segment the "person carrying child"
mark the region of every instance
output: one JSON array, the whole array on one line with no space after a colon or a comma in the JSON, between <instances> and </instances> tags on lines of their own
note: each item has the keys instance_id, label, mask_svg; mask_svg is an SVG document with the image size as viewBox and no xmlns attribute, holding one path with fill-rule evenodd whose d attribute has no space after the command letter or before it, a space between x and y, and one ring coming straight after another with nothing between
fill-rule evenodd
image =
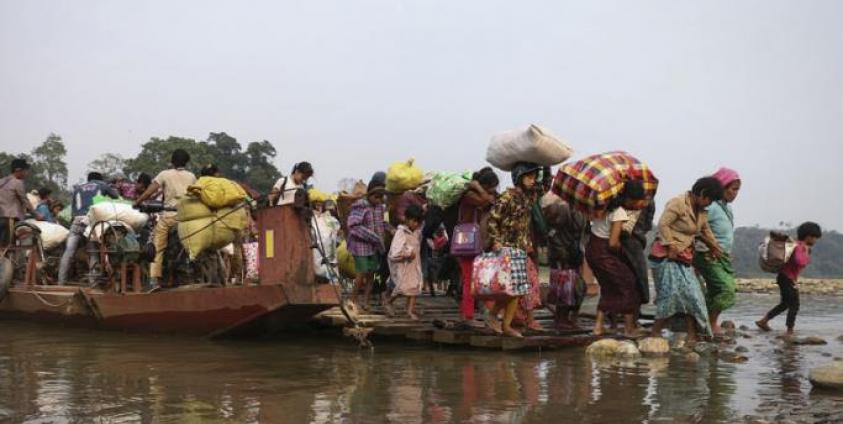
<instances>
[{"instance_id":1,"label":"person carrying child","mask_svg":"<svg viewBox=\"0 0 843 424\"><path fill-rule=\"evenodd\" d=\"M420 253L421 243L421 226L424 220L424 211L419 205L410 205L405 210L403 223L399 225L392 242L388 256L388 260L391 278L395 286L388 300L385 305L388 315L394 315L393 304L396 299L403 296L407 298L406 312L409 318L415 320L419 319L415 312L416 297L420 294L424 282L422 273Z\"/></svg>"},{"instance_id":2,"label":"person carrying child","mask_svg":"<svg viewBox=\"0 0 843 424\"><path fill-rule=\"evenodd\" d=\"M799 293L797 284L800 274L810 262L810 256L813 246L822 236L821 226L813 222L805 222L798 227L797 232L798 241L790 258L777 275L777 283L780 290L781 302L773 308L760 320L755 323L760 329L766 332L772 331L768 322L787 310L786 324L788 336L793 336L796 318L800 306Z\"/></svg>"}]
</instances>

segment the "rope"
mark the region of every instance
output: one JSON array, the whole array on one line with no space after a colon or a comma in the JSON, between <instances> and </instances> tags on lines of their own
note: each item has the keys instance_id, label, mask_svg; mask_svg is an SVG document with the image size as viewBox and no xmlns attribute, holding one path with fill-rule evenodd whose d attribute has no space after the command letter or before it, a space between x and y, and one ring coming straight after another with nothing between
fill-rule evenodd
<instances>
[{"instance_id":1,"label":"rope","mask_svg":"<svg viewBox=\"0 0 843 424\"><path fill-rule=\"evenodd\" d=\"M242 202L236 207L222 216L216 217L216 219L211 222L203 227L184 237L179 239L179 241L183 241L188 239L199 233L212 226L217 222L219 222L226 217L231 214L247 206L247 202Z\"/></svg>"},{"instance_id":2,"label":"rope","mask_svg":"<svg viewBox=\"0 0 843 424\"><path fill-rule=\"evenodd\" d=\"M32 292L39 301L48 306L54 308L60 308L68 305L74 300L74 296L70 296L64 303L59 304L55 304L51 303L42 297L38 292L34 291Z\"/></svg>"}]
</instances>

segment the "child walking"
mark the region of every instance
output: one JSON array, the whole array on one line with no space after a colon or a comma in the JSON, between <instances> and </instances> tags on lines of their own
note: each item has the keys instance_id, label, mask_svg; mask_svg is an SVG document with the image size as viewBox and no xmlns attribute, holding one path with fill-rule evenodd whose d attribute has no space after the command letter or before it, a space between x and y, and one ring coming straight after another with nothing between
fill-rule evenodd
<instances>
[{"instance_id":1,"label":"child walking","mask_svg":"<svg viewBox=\"0 0 843 424\"><path fill-rule=\"evenodd\" d=\"M410 205L405 211L403 224L399 225L392 242L388 257L390 273L395 287L385 306L389 316L394 315L393 304L398 297L403 296L407 298L406 310L408 317L414 320L419 319L415 312L416 298L420 293L424 284L420 258L421 226L424 220L424 212L422 208L416 205Z\"/></svg>"},{"instance_id":2,"label":"child walking","mask_svg":"<svg viewBox=\"0 0 843 424\"><path fill-rule=\"evenodd\" d=\"M796 318L800 305L797 283L801 272L810 262L810 254L813 247L822 235L821 227L813 222L805 222L797 228L797 245L790 259L782 268L777 277L777 283L779 287L781 299L779 304L770 310L756 325L762 330L767 332L772 330L768 322L787 310L786 324L787 328L787 335L793 335Z\"/></svg>"}]
</instances>

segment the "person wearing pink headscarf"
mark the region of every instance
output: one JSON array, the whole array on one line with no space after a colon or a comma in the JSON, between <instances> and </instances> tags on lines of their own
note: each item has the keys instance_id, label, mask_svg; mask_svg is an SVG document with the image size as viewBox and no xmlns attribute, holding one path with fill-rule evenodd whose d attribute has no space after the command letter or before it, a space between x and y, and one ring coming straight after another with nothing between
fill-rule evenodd
<instances>
[{"instance_id":1,"label":"person wearing pink headscarf","mask_svg":"<svg viewBox=\"0 0 843 424\"><path fill-rule=\"evenodd\" d=\"M719 259L710 255L706 246L701 244L697 244L694 260L694 266L705 281L706 291L706 301L711 328L715 336L722 333L719 323L719 319L722 312L734 306L736 302L736 288L735 273L732 263L731 251L734 241L734 218L732 209L730 204L736 199L741 188L741 180L739 174L734 170L723 167L712 175L724 186L724 195L722 200L716 201L707 208L709 226L714 234L723 252Z\"/></svg>"}]
</instances>

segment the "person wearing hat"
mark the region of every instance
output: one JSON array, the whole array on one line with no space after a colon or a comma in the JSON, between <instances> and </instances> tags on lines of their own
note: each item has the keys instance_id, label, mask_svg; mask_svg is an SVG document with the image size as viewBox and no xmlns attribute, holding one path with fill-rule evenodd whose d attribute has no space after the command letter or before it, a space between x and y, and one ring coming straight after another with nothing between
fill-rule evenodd
<instances>
[{"instance_id":1,"label":"person wearing hat","mask_svg":"<svg viewBox=\"0 0 843 424\"><path fill-rule=\"evenodd\" d=\"M359 291L364 290L363 310L367 310L374 280L374 274L381 269L380 257L385 253L385 238L386 226L384 220L385 215L384 196L386 192L385 187L385 178L380 178L382 173L376 173L368 184L366 196L353 204L347 221L348 235L348 248L354 259L357 276L355 289L351 299L352 303L357 304Z\"/></svg>"},{"instance_id":2,"label":"person wearing hat","mask_svg":"<svg viewBox=\"0 0 843 424\"><path fill-rule=\"evenodd\" d=\"M24 159L15 159L11 161L11 174L0 179L0 247L4 247L8 246L12 243L15 225L19 220L23 220L27 212L33 214L38 219L44 218L34 208L27 198L24 184L24 180L28 174L29 166Z\"/></svg>"},{"instance_id":3,"label":"person wearing hat","mask_svg":"<svg viewBox=\"0 0 843 424\"><path fill-rule=\"evenodd\" d=\"M530 257L534 257L535 249L531 235L532 208L536 201L536 187L540 166L534 163L520 162L513 168L511 175L514 186L505 192L493 207L488 224L488 234L493 251L500 251L503 247L524 251ZM532 259L528 259L528 273L529 284L520 284L510 287L506 291L508 298L497 302L490 312L487 323L492 330L514 337L524 337L510 326L519 307L519 299L531 303L539 301L537 273L530 272L530 268L536 269ZM532 319L532 305L521 305L527 314L528 323L532 326L536 325ZM501 310L505 310L502 327L498 324L497 317Z\"/></svg>"}]
</instances>

